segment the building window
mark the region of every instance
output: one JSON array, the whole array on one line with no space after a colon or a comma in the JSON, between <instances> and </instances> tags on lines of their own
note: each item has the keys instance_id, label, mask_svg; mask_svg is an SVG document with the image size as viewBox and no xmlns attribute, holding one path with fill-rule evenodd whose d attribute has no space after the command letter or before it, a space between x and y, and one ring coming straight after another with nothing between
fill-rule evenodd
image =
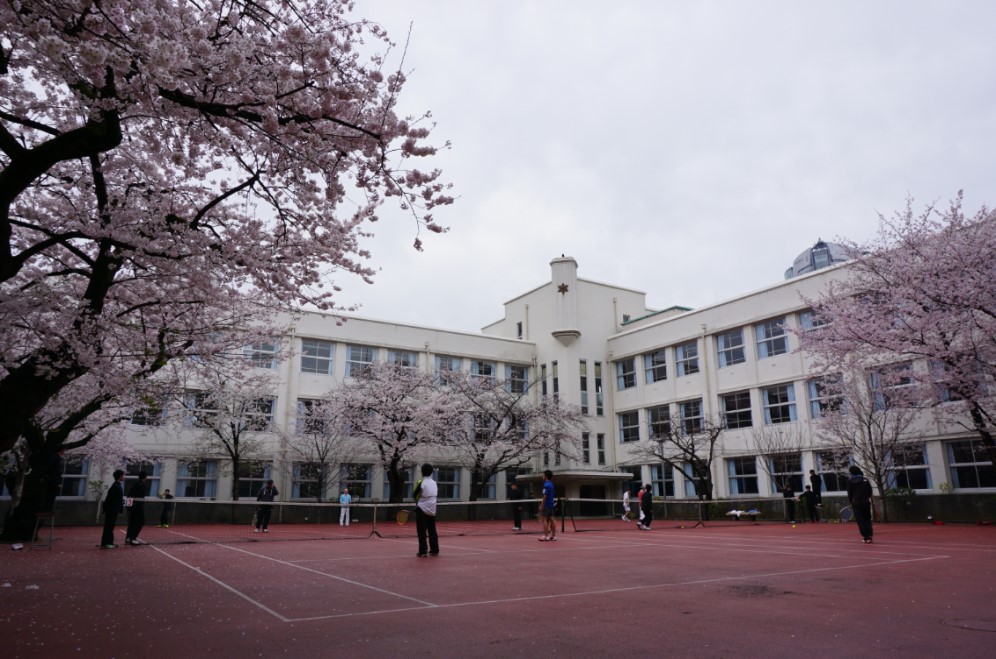
<instances>
[{"instance_id":1,"label":"building window","mask_svg":"<svg viewBox=\"0 0 996 659\"><path fill-rule=\"evenodd\" d=\"M177 496L181 497L214 499L216 495L218 464L216 460L202 460L204 461L181 462L178 467L177 486Z\"/></svg>"},{"instance_id":2,"label":"building window","mask_svg":"<svg viewBox=\"0 0 996 659\"><path fill-rule=\"evenodd\" d=\"M255 498L263 488L270 477L271 469L270 464L261 462L244 462L239 465L239 477L238 496L241 498Z\"/></svg>"},{"instance_id":3,"label":"building window","mask_svg":"<svg viewBox=\"0 0 996 659\"><path fill-rule=\"evenodd\" d=\"M416 477L416 469L414 466L404 470L405 478L405 485L404 492L402 496L404 500L412 500L414 489L415 484L420 477L420 473ZM382 491L382 499L387 502L390 498L390 483L386 476L384 477Z\"/></svg>"},{"instance_id":4,"label":"building window","mask_svg":"<svg viewBox=\"0 0 996 659\"><path fill-rule=\"evenodd\" d=\"M508 382L508 388L511 393L524 394L528 389L529 367L520 365L506 365L506 378Z\"/></svg>"},{"instance_id":5,"label":"building window","mask_svg":"<svg viewBox=\"0 0 996 659\"><path fill-rule=\"evenodd\" d=\"M848 469L850 465L849 455L840 451L822 451L815 454L816 470L821 477L823 492L845 492L849 476Z\"/></svg>"},{"instance_id":6,"label":"building window","mask_svg":"<svg viewBox=\"0 0 996 659\"><path fill-rule=\"evenodd\" d=\"M365 374L373 364L376 357L377 351L374 347L359 345L347 345L346 349L347 355L345 367L345 376L350 377L360 377Z\"/></svg>"},{"instance_id":7,"label":"building window","mask_svg":"<svg viewBox=\"0 0 996 659\"><path fill-rule=\"evenodd\" d=\"M558 361L552 361L551 364L552 388L553 397L554 401L559 401L559 376Z\"/></svg>"},{"instance_id":8,"label":"building window","mask_svg":"<svg viewBox=\"0 0 996 659\"><path fill-rule=\"evenodd\" d=\"M243 348L243 354L252 367L272 370L276 368L276 360L277 344L274 342L260 342Z\"/></svg>"},{"instance_id":9,"label":"building window","mask_svg":"<svg viewBox=\"0 0 996 659\"><path fill-rule=\"evenodd\" d=\"M147 474L146 485L146 496L151 497L159 497L160 476L161 466L159 462L140 462L127 464L123 468L125 472L124 492L127 496L130 491L132 486L138 481L138 474L143 471Z\"/></svg>"},{"instance_id":10,"label":"building window","mask_svg":"<svg viewBox=\"0 0 996 659\"><path fill-rule=\"evenodd\" d=\"M440 467L436 469L435 479L438 485L438 497L441 499L460 499L460 468L454 467Z\"/></svg>"},{"instance_id":11,"label":"building window","mask_svg":"<svg viewBox=\"0 0 996 659\"><path fill-rule=\"evenodd\" d=\"M401 367L414 368L418 366L418 357L416 353L411 351L392 349L388 350L387 363Z\"/></svg>"},{"instance_id":12,"label":"building window","mask_svg":"<svg viewBox=\"0 0 996 659\"><path fill-rule=\"evenodd\" d=\"M698 350L697 341L691 341L679 345L675 347L675 356L677 375L682 376L695 374L699 372Z\"/></svg>"},{"instance_id":13,"label":"building window","mask_svg":"<svg viewBox=\"0 0 996 659\"><path fill-rule=\"evenodd\" d=\"M981 440L966 440L946 443L946 447L950 469L951 484L954 489L967 489L990 488L996 487L996 473Z\"/></svg>"},{"instance_id":14,"label":"building window","mask_svg":"<svg viewBox=\"0 0 996 659\"><path fill-rule=\"evenodd\" d=\"M767 456L763 459L768 460L772 480L770 485L772 493L776 493L784 489L786 484L790 484L794 492L798 493L803 490L803 476L801 454L795 453L793 454L780 454Z\"/></svg>"},{"instance_id":15,"label":"building window","mask_svg":"<svg viewBox=\"0 0 996 659\"><path fill-rule=\"evenodd\" d=\"M87 478L89 470L89 461L86 459L74 460L76 459L65 459L63 462L62 481L60 485L58 497L84 497L86 493ZM4 496L10 496L9 490L4 490Z\"/></svg>"},{"instance_id":16,"label":"building window","mask_svg":"<svg viewBox=\"0 0 996 659\"><path fill-rule=\"evenodd\" d=\"M623 443L639 441L639 415L637 410L633 411L618 413L619 433L619 440Z\"/></svg>"},{"instance_id":17,"label":"building window","mask_svg":"<svg viewBox=\"0 0 996 659\"><path fill-rule=\"evenodd\" d=\"M541 367L541 394L545 399L548 395L547 370L547 365L543 364Z\"/></svg>"},{"instance_id":18,"label":"building window","mask_svg":"<svg viewBox=\"0 0 996 659\"><path fill-rule=\"evenodd\" d=\"M737 328L716 336L719 368L722 368L745 362L745 353L742 328Z\"/></svg>"},{"instance_id":19,"label":"building window","mask_svg":"<svg viewBox=\"0 0 996 659\"><path fill-rule=\"evenodd\" d=\"M580 360L579 364L580 382L580 401L581 413L585 415L589 414L588 380L587 367L587 360Z\"/></svg>"},{"instance_id":20,"label":"building window","mask_svg":"<svg viewBox=\"0 0 996 659\"><path fill-rule=\"evenodd\" d=\"M302 373L310 373L324 375L333 375L333 342L314 339L302 339L301 360L300 369Z\"/></svg>"},{"instance_id":21,"label":"building window","mask_svg":"<svg viewBox=\"0 0 996 659\"><path fill-rule=\"evenodd\" d=\"M292 481L292 489L291 498L296 499L307 499L324 500L326 496L325 487L326 480L324 471L319 463L303 462L293 464Z\"/></svg>"},{"instance_id":22,"label":"building window","mask_svg":"<svg viewBox=\"0 0 996 659\"><path fill-rule=\"evenodd\" d=\"M605 435L602 433L596 433L597 465L606 465L606 456Z\"/></svg>"},{"instance_id":23,"label":"building window","mask_svg":"<svg viewBox=\"0 0 996 659\"><path fill-rule=\"evenodd\" d=\"M249 401L244 403L245 430L255 432L267 432L272 430L273 414L275 406L276 400L272 398L262 398Z\"/></svg>"},{"instance_id":24,"label":"building window","mask_svg":"<svg viewBox=\"0 0 996 659\"><path fill-rule=\"evenodd\" d=\"M667 379L666 358L666 353L665 349L661 349L655 352L644 354L644 362L646 383L650 384Z\"/></svg>"},{"instance_id":25,"label":"building window","mask_svg":"<svg viewBox=\"0 0 996 659\"><path fill-rule=\"evenodd\" d=\"M752 427L752 421L751 400L749 391L740 391L720 396L724 424L726 428L732 429Z\"/></svg>"},{"instance_id":26,"label":"building window","mask_svg":"<svg viewBox=\"0 0 996 659\"><path fill-rule=\"evenodd\" d=\"M635 369L635 358L628 358L616 362L617 380L617 389L621 391L636 386Z\"/></svg>"},{"instance_id":27,"label":"building window","mask_svg":"<svg viewBox=\"0 0 996 659\"><path fill-rule=\"evenodd\" d=\"M218 414L217 404L208 392L198 391L188 391L184 393L184 404L188 411L188 417L187 422L192 426L198 428L208 428L213 424Z\"/></svg>"},{"instance_id":28,"label":"building window","mask_svg":"<svg viewBox=\"0 0 996 659\"><path fill-rule=\"evenodd\" d=\"M911 362L903 362L869 373L869 382L875 397L875 408L880 411L890 409L911 407L915 404L914 395L915 390Z\"/></svg>"},{"instance_id":29,"label":"building window","mask_svg":"<svg viewBox=\"0 0 996 659\"><path fill-rule=\"evenodd\" d=\"M797 421L797 417L793 384L789 383L761 389L762 401L764 406L765 424L770 425Z\"/></svg>"},{"instance_id":30,"label":"building window","mask_svg":"<svg viewBox=\"0 0 996 659\"><path fill-rule=\"evenodd\" d=\"M602 363L596 361L594 365L595 373L595 379L596 409L596 416L604 416L604 404L602 384Z\"/></svg>"},{"instance_id":31,"label":"building window","mask_svg":"<svg viewBox=\"0 0 996 659\"><path fill-rule=\"evenodd\" d=\"M932 487L928 461L925 447L921 444L902 447L892 455L892 464L887 477L888 486L894 488L906 488L916 490L928 490Z\"/></svg>"},{"instance_id":32,"label":"building window","mask_svg":"<svg viewBox=\"0 0 996 659\"><path fill-rule=\"evenodd\" d=\"M448 375L459 373L462 367L462 359L458 357L446 355L435 355L434 361L435 367L435 373L437 382L442 382Z\"/></svg>"},{"instance_id":33,"label":"building window","mask_svg":"<svg viewBox=\"0 0 996 659\"><path fill-rule=\"evenodd\" d=\"M523 322L519 320L516 324L516 334L518 339L522 339L523 337Z\"/></svg>"},{"instance_id":34,"label":"building window","mask_svg":"<svg viewBox=\"0 0 996 659\"><path fill-rule=\"evenodd\" d=\"M370 499L372 494L372 465L366 464L353 463L341 465L339 482L340 486L349 489L353 500L362 499Z\"/></svg>"},{"instance_id":35,"label":"building window","mask_svg":"<svg viewBox=\"0 0 996 659\"><path fill-rule=\"evenodd\" d=\"M702 403L701 399L695 399L678 403L679 415L681 426L681 431L686 435L692 435L701 432L703 427L703 416Z\"/></svg>"},{"instance_id":36,"label":"building window","mask_svg":"<svg viewBox=\"0 0 996 659\"><path fill-rule=\"evenodd\" d=\"M651 465L651 479L654 496L674 497L674 476L672 467L662 464Z\"/></svg>"},{"instance_id":37,"label":"building window","mask_svg":"<svg viewBox=\"0 0 996 659\"><path fill-rule=\"evenodd\" d=\"M823 326L829 324L826 320L817 315L812 309L799 312L799 324L802 329L806 331L818 328Z\"/></svg>"},{"instance_id":38,"label":"building window","mask_svg":"<svg viewBox=\"0 0 996 659\"><path fill-rule=\"evenodd\" d=\"M652 439L656 440L665 439L672 435L670 410L668 405L664 405L647 408L648 436Z\"/></svg>"},{"instance_id":39,"label":"building window","mask_svg":"<svg viewBox=\"0 0 996 659\"><path fill-rule=\"evenodd\" d=\"M471 373L474 377L487 378L495 378L497 373L496 364L493 362L481 360L471 360Z\"/></svg>"},{"instance_id":40,"label":"building window","mask_svg":"<svg viewBox=\"0 0 996 659\"><path fill-rule=\"evenodd\" d=\"M165 412L163 404L157 404L136 408L133 412L130 421L131 425L146 426L158 426L162 425L165 419Z\"/></svg>"},{"instance_id":41,"label":"building window","mask_svg":"<svg viewBox=\"0 0 996 659\"><path fill-rule=\"evenodd\" d=\"M590 464L590 432L582 432L582 464Z\"/></svg>"},{"instance_id":42,"label":"building window","mask_svg":"<svg viewBox=\"0 0 996 659\"><path fill-rule=\"evenodd\" d=\"M832 412L838 411L841 407L842 401L840 390L840 376L827 376L807 380L807 387L810 418L816 420L821 418Z\"/></svg>"},{"instance_id":43,"label":"building window","mask_svg":"<svg viewBox=\"0 0 996 659\"><path fill-rule=\"evenodd\" d=\"M762 359L787 353L787 337L785 329L786 320L784 316L757 324L754 327L758 358Z\"/></svg>"},{"instance_id":44,"label":"building window","mask_svg":"<svg viewBox=\"0 0 996 659\"><path fill-rule=\"evenodd\" d=\"M726 460L729 488L731 495L759 494L756 459L752 456L747 457L727 458Z\"/></svg>"}]
</instances>

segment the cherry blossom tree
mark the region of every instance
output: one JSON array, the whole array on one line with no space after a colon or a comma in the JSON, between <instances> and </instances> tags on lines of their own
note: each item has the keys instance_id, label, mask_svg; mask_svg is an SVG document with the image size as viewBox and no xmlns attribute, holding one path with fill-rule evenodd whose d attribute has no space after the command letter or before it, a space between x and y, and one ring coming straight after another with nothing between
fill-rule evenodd
<instances>
[{"instance_id":1,"label":"cherry blossom tree","mask_svg":"<svg viewBox=\"0 0 996 659\"><path fill-rule=\"evenodd\" d=\"M464 411L452 433L453 447L460 460L471 472L470 501L476 501L484 493L491 479L501 471L522 466L541 453L547 452L574 458L580 453L582 430L586 428L585 419L578 408L567 405L553 398L534 399L534 385L523 381L483 377L461 372L448 374L443 386L445 393L453 398L453 405Z\"/></svg>"},{"instance_id":2,"label":"cherry blossom tree","mask_svg":"<svg viewBox=\"0 0 996 659\"><path fill-rule=\"evenodd\" d=\"M713 499L713 486L712 467L725 430L725 425L705 417L690 419L670 417L655 422L647 436L632 444L632 455L639 460L660 463L681 473L686 480L693 483L700 502ZM709 510L700 508L701 512L707 516Z\"/></svg>"},{"instance_id":3,"label":"cherry blossom tree","mask_svg":"<svg viewBox=\"0 0 996 659\"><path fill-rule=\"evenodd\" d=\"M448 445L451 441L450 435L464 417L453 403L455 398L446 394L437 384L433 376L417 368L398 364L374 363L363 368L330 394L331 398L342 412L351 436L358 441L359 452L374 454L388 477L391 503L403 502L408 470L429 455L430 450Z\"/></svg>"},{"instance_id":4,"label":"cherry blossom tree","mask_svg":"<svg viewBox=\"0 0 996 659\"><path fill-rule=\"evenodd\" d=\"M276 445L273 414L276 400L274 379L267 373L241 372L236 368L197 368L190 380L191 385L183 391L180 403L184 413L172 416L180 432L189 427L196 429L193 445L193 454L199 459L222 458L223 472L231 474L231 500L239 500L240 482L246 469L260 465L266 456L271 455Z\"/></svg>"},{"instance_id":5,"label":"cherry blossom tree","mask_svg":"<svg viewBox=\"0 0 996 659\"><path fill-rule=\"evenodd\" d=\"M66 450L65 460L89 460L92 472L108 465L120 466L126 462L145 459L123 437L121 422L130 416L131 409L125 400L102 388L91 374L87 374L64 389L33 417L12 449L3 453L0 462L6 484L11 494L11 502L4 519L3 540L23 540L29 538L34 526L36 512L43 512L41 506L49 485L46 481L53 456L60 451Z\"/></svg>"},{"instance_id":6,"label":"cherry blossom tree","mask_svg":"<svg viewBox=\"0 0 996 659\"><path fill-rule=\"evenodd\" d=\"M924 412L923 403L928 393L913 375L914 370L912 362L881 363L870 369L851 358L841 368L832 374L821 376L821 417L813 422L816 448L833 456L837 465L857 464L877 488L880 495L885 496L897 471L923 454L922 437L916 433L916 421ZM888 522L888 506L882 506L883 520Z\"/></svg>"},{"instance_id":7,"label":"cherry blossom tree","mask_svg":"<svg viewBox=\"0 0 996 659\"><path fill-rule=\"evenodd\" d=\"M867 245L849 244L853 259L846 267L844 278L830 285L820 297L808 300L822 324L799 332L801 348L812 357L815 371L831 372L844 363L874 363L885 355L890 359L916 359L920 363L911 376L934 390L935 413L956 421L978 435L996 467L996 444L993 436L996 410L996 213L984 207L970 217L963 212L960 192L947 208L929 206L918 212L911 202L892 218L882 217L877 237Z\"/></svg>"},{"instance_id":8,"label":"cherry blossom tree","mask_svg":"<svg viewBox=\"0 0 996 659\"><path fill-rule=\"evenodd\" d=\"M340 0L178 0L41 0L0 3L0 412L0 452L9 451L57 396L68 410L70 385L91 373L109 393L122 393L217 330L245 327L269 311L305 304L336 310L334 273L372 278L361 243L383 202L391 200L411 215L418 249L420 229L441 233L432 210L451 201L438 171L419 169L415 163L433 155L428 115L407 118L396 113L405 74L387 70L391 41L377 24L350 17L351 3Z\"/></svg>"},{"instance_id":9,"label":"cherry blossom tree","mask_svg":"<svg viewBox=\"0 0 996 659\"><path fill-rule=\"evenodd\" d=\"M349 435L348 428L343 411L331 395L327 394L321 399L299 401L294 427L283 429L282 441L292 462L291 468L296 469L301 477L314 483L314 496L320 503L324 495L339 481L339 472L336 468L358 453L358 441Z\"/></svg>"}]
</instances>

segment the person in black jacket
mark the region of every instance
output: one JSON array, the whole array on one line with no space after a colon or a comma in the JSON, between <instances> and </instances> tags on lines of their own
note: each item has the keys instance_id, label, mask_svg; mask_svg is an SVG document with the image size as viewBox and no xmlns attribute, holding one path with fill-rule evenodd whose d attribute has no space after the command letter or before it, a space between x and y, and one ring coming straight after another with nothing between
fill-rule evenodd
<instances>
[{"instance_id":1,"label":"person in black jacket","mask_svg":"<svg viewBox=\"0 0 996 659\"><path fill-rule=\"evenodd\" d=\"M513 526L514 530L521 530L522 524L522 508L523 492L518 487L517 483L513 482L510 485L509 499L512 505L513 521Z\"/></svg>"},{"instance_id":2,"label":"person in black jacket","mask_svg":"<svg viewBox=\"0 0 996 659\"><path fill-rule=\"evenodd\" d=\"M787 482L781 491L784 499L786 521L794 524L796 520L795 511L795 493L793 488L791 482Z\"/></svg>"},{"instance_id":3,"label":"person in black jacket","mask_svg":"<svg viewBox=\"0 0 996 659\"><path fill-rule=\"evenodd\" d=\"M813 491L811 486L807 485L804 492L799 495L799 500L803 503L804 521L807 516L810 522L816 523L819 522L819 512L817 506L817 502L816 495Z\"/></svg>"},{"instance_id":4,"label":"person in black jacket","mask_svg":"<svg viewBox=\"0 0 996 659\"><path fill-rule=\"evenodd\" d=\"M255 532L259 532L268 533L268 527L272 512L272 505L266 505L264 504L257 507ZM271 478L260 491L257 497L257 501L273 503L274 499L279 493L277 489L274 485L274 481Z\"/></svg>"},{"instance_id":5,"label":"person in black jacket","mask_svg":"<svg viewBox=\"0 0 996 659\"><path fill-rule=\"evenodd\" d=\"M104 524L101 545L101 549L111 549L116 548L114 541L114 528L117 517L124 510L124 495L123 484L125 472L119 469L113 472L114 483L110 486L102 506L104 517Z\"/></svg>"},{"instance_id":6,"label":"person in black jacket","mask_svg":"<svg viewBox=\"0 0 996 659\"><path fill-rule=\"evenodd\" d=\"M859 467L853 465L848 469L851 475L847 483L847 496L852 509L853 515L864 543L872 543L873 539L872 516L872 488L870 482L864 477L863 473Z\"/></svg>"},{"instance_id":7,"label":"person in black jacket","mask_svg":"<svg viewBox=\"0 0 996 659\"><path fill-rule=\"evenodd\" d=\"M822 504L822 486L823 484L822 477L812 469L809 469L809 477L812 489L815 496L816 504Z\"/></svg>"},{"instance_id":8,"label":"person in black jacket","mask_svg":"<svg viewBox=\"0 0 996 659\"><path fill-rule=\"evenodd\" d=\"M131 504L128 508L128 525L126 534L125 543L129 545L145 544L137 538L145 524L145 515L144 502L147 492L147 487L146 483L147 475L146 471L140 471L138 475L138 479L132 486L128 495L131 499Z\"/></svg>"},{"instance_id":9,"label":"person in black jacket","mask_svg":"<svg viewBox=\"0 0 996 659\"><path fill-rule=\"evenodd\" d=\"M643 496L640 502L643 515L642 519L638 523L638 528L642 530L651 530L651 526L653 519L653 497L651 484L646 484Z\"/></svg>"}]
</instances>

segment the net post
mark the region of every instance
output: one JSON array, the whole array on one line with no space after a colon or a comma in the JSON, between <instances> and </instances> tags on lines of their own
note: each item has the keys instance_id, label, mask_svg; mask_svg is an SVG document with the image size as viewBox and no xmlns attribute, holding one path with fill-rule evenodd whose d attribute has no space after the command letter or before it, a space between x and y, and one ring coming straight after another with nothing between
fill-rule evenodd
<instances>
[{"instance_id":1,"label":"net post","mask_svg":"<svg viewBox=\"0 0 996 659\"><path fill-rule=\"evenodd\" d=\"M378 512L379 504L376 502L374 502L372 512L372 527L371 536L381 537L377 529Z\"/></svg>"}]
</instances>

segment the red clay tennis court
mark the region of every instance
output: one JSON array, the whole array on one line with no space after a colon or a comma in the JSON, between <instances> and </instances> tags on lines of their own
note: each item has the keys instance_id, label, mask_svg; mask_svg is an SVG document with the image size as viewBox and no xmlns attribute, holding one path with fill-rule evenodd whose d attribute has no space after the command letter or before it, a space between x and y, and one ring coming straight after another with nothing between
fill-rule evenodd
<instances>
[{"instance_id":1,"label":"red clay tennis court","mask_svg":"<svg viewBox=\"0 0 996 659\"><path fill-rule=\"evenodd\" d=\"M863 546L853 524L744 524L683 528L664 524L646 533L622 521L605 531L559 533L557 542L539 543L535 533L442 536L440 557L417 559L414 537L367 537L354 539L283 541L276 526L263 538L232 543L162 544L97 550L98 528L57 528L54 547L0 553L0 628L6 657L207 657L283 655L319 657L693 656L698 657L866 657L990 657L996 636L996 531L993 527L878 524L875 544Z\"/></svg>"}]
</instances>

